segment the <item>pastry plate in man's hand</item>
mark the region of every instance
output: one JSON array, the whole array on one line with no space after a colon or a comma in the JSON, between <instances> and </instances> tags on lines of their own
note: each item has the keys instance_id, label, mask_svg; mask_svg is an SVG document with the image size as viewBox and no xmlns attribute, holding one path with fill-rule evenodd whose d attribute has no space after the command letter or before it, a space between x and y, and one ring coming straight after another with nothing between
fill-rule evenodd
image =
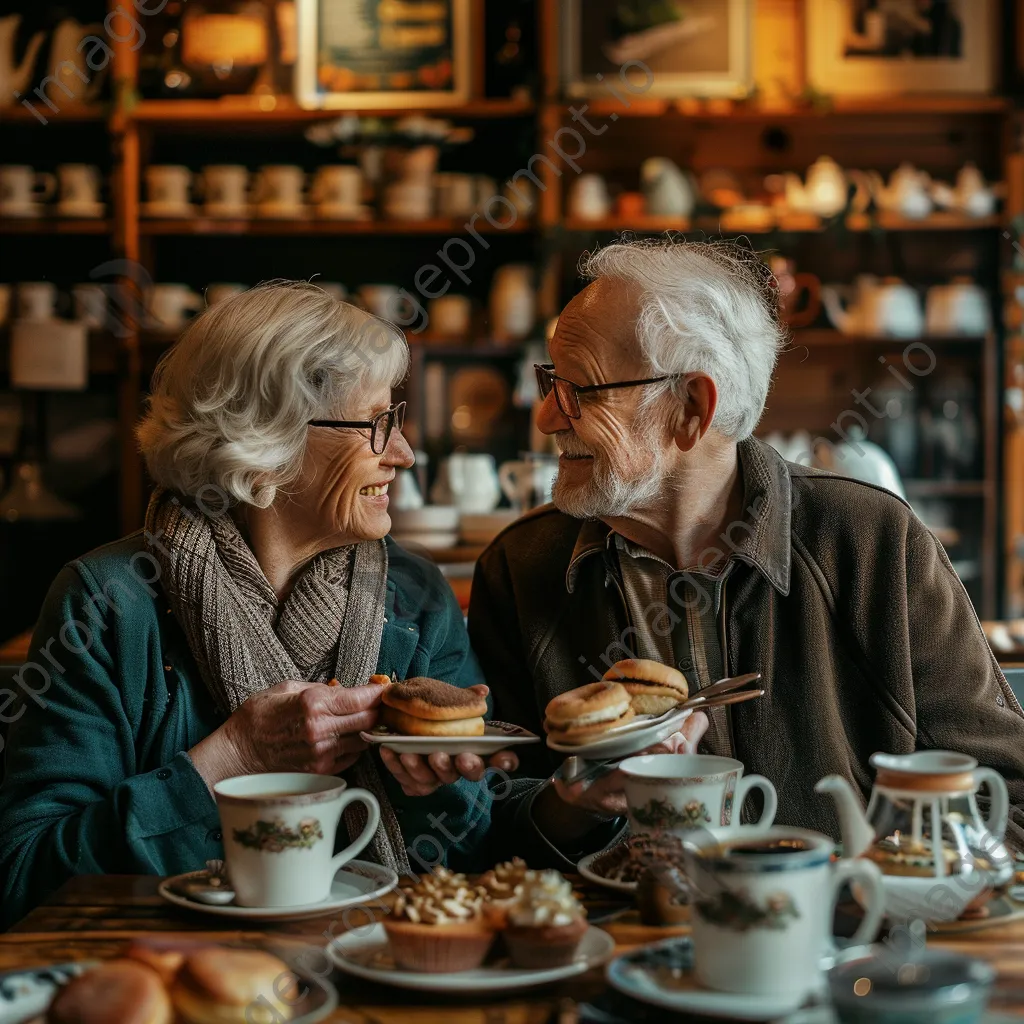
<instances>
[{"instance_id":1,"label":"pastry plate in man's hand","mask_svg":"<svg viewBox=\"0 0 1024 1024\"><path fill-rule=\"evenodd\" d=\"M549 735L546 742L549 748L561 753L576 755L587 760L601 760L618 759L639 753L663 741L681 729L682 725L693 712L694 708L674 708L658 716L638 715L623 725L606 730L589 743L575 745L557 742Z\"/></svg>"},{"instance_id":2,"label":"pastry plate in man's hand","mask_svg":"<svg viewBox=\"0 0 1024 1024\"><path fill-rule=\"evenodd\" d=\"M407 753L426 755L433 753L491 755L510 747L540 742L540 737L514 724L495 721L486 722L484 734L479 736L416 736L400 735L382 728L360 734L362 739L371 744L383 746L400 754Z\"/></svg>"}]
</instances>

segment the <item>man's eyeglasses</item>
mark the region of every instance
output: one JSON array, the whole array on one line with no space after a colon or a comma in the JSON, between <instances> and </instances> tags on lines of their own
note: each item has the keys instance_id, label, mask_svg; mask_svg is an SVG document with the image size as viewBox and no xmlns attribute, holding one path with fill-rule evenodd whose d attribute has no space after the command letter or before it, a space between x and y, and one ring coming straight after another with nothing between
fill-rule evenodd
<instances>
[{"instance_id":1,"label":"man's eyeglasses","mask_svg":"<svg viewBox=\"0 0 1024 1024\"><path fill-rule=\"evenodd\" d=\"M539 392L543 401L554 390L558 409L569 419L579 419L581 415L579 395L604 390L644 386L672 379L681 375L665 375L652 378L587 385L580 385L554 374L554 364L534 364Z\"/></svg>"},{"instance_id":2,"label":"man's eyeglasses","mask_svg":"<svg viewBox=\"0 0 1024 1024\"><path fill-rule=\"evenodd\" d=\"M370 429L370 446L373 453L379 455L385 451L395 426L399 431L403 430L406 410L406 401L391 406L371 419L366 421L316 420L307 421L309 426L345 429Z\"/></svg>"}]
</instances>

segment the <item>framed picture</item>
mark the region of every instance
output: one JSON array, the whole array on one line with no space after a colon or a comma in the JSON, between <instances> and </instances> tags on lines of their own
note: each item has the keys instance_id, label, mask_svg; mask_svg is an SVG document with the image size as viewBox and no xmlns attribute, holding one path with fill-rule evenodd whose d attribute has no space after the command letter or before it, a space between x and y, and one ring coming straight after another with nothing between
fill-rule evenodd
<instances>
[{"instance_id":1,"label":"framed picture","mask_svg":"<svg viewBox=\"0 0 1024 1024\"><path fill-rule=\"evenodd\" d=\"M809 84L818 91L839 95L954 92L982 93L991 91L995 83L995 0L807 0L807 51Z\"/></svg>"},{"instance_id":2,"label":"framed picture","mask_svg":"<svg viewBox=\"0 0 1024 1024\"><path fill-rule=\"evenodd\" d=\"M467 103L471 92L471 0L297 0L298 51L294 86L299 104L308 108L363 108L444 107Z\"/></svg>"},{"instance_id":3,"label":"framed picture","mask_svg":"<svg viewBox=\"0 0 1024 1024\"><path fill-rule=\"evenodd\" d=\"M563 84L569 96L609 95L601 80L622 74L639 83L650 83L643 91L649 97L741 97L751 89L751 0L563 0Z\"/></svg>"}]
</instances>

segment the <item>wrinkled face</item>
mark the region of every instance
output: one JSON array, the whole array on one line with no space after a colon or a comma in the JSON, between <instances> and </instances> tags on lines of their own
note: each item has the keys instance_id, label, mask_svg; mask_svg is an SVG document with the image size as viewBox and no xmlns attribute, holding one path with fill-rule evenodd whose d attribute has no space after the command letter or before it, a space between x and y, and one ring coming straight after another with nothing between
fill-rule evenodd
<instances>
[{"instance_id":1,"label":"wrinkled face","mask_svg":"<svg viewBox=\"0 0 1024 1024\"><path fill-rule=\"evenodd\" d=\"M667 446L672 442L656 409L641 410L644 388L626 388L580 394L580 419L569 419L559 410L553 390L538 409L537 424L544 433L554 434L561 454L553 501L560 509L580 519L627 515L632 510L651 504L663 491ZM556 374L581 385L640 379L651 375L640 359L635 338L636 298L623 283L599 278L574 298L562 312L549 348Z\"/></svg>"},{"instance_id":2,"label":"wrinkled face","mask_svg":"<svg viewBox=\"0 0 1024 1024\"><path fill-rule=\"evenodd\" d=\"M414 459L410 446L397 427L392 433L386 450L378 456L371 451L370 429L309 427L301 477L292 492L294 506L300 510L298 530L304 540L327 539L338 545L384 538L391 529L388 490L398 468L412 466ZM384 388L364 396L333 418L359 421L371 419L391 404L390 389Z\"/></svg>"}]
</instances>

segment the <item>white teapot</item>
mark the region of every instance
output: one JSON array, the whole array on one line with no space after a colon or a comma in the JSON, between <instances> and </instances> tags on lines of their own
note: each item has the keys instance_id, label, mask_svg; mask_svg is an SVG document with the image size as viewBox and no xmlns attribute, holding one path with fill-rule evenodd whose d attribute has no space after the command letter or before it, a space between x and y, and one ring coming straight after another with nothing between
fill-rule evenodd
<instances>
[{"instance_id":1,"label":"white teapot","mask_svg":"<svg viewBox=\"0 0 1024 1024\"><path fill-rule=\"evenodd\" d=\"M500 485L494 457L490 454L457 452L447 458L440 467L439 476L430 495L435 504L454 504L462 514L484 514L492 511L500 501L502 491Z\"/></svg>"},{"instance_id":2,"label":"white teapot","mask_svg":"<svg viewBox=\"0 0 1024 1024\"><path fill-rule=\"evenodd\" d=\"M843 170L831 157L821 156L808 168L805 184L796 173L789 172L783 175L785 200L790 209L796 212L810 212L822 217L832 217L842 212L847 207L848 189L847 176Z\"/></svg>"},{"instance_id":3,"label":"white teapot","mask_svg":"<svg viewBox=\"0 0 1024 1024\"><path fill-rule=\"evenodd\" d=\"M695 189L690 176L669 159L662 157L650 157L643 161L640 170L640 181L645 200L645 211L649 216L688 217L692 214L696 200Z\"/></svg>"},{"instance_id":4,"label":"white teapot","mask_svg":"<svg viewBox=\"0 0 1024 1024\"><path fill-rule=\"evenodd\" d=\"M944 208L959 211L970 217L980 218L992 215L995 211L1000 190L999 186L990 186L975 164L968 162L959 170L954 188L942 183L936 183L933 188L933 195L936 203Z\"/></svg>"},{"instance_id":5,"label":"white teapot","mask_svg":"<svg viewBox=\"0 0 1024 1024\"><path fill-rule=\"evenodd\" d=\"M968 277L956 277L949 284L933 286L927 293L926 306L926 322L928 333L936 335L957 335L980 336L986 334L991 328L991 308L987 292Z\"/></svg>"},{"instance_id":6,"label":"white teapot","mask_svg":"<svg viewBox=\"0 0 1024 1024\"><path fill-rule=\"evenodd\" d=\"M60 22L54 32L49 65L53 70L53 74L60 76L58 84L65 95L77 102L89 102L95 99L101 87L105 71L105 66L98 72L89 67L82 53L82 41L89 36L101 36L104 26L99 23L81 25L72 17Z\"/></svg>"},{"instance_id":7,"label":"white teapot","mask_svg":"<svg viewBox=\"0 0 1024 1024\"><path fill-rule=\"evenodd\" d=\"M919 337L924 330L924 318L919 297L916 291L898 278L887 278L880 283L873 275L859 275L855 288L838 285L824 285L821 294L827 315L835 327L844 334L870 336Z\"/></svg>"},{"instance_id":8,"label":"white teapot","mask_svg":"<svg viewBox=\"0 0 1024 1024\"><path fill-rule=\"evenodd\" d=\"M887 187L880 174L874 171L867 172L867 179L871 194L879 209L911 219L924 219L932 212L931 179L927 173L916 168L908 162L903 162L891 175Z\"/></svg>"}]
</instances>

